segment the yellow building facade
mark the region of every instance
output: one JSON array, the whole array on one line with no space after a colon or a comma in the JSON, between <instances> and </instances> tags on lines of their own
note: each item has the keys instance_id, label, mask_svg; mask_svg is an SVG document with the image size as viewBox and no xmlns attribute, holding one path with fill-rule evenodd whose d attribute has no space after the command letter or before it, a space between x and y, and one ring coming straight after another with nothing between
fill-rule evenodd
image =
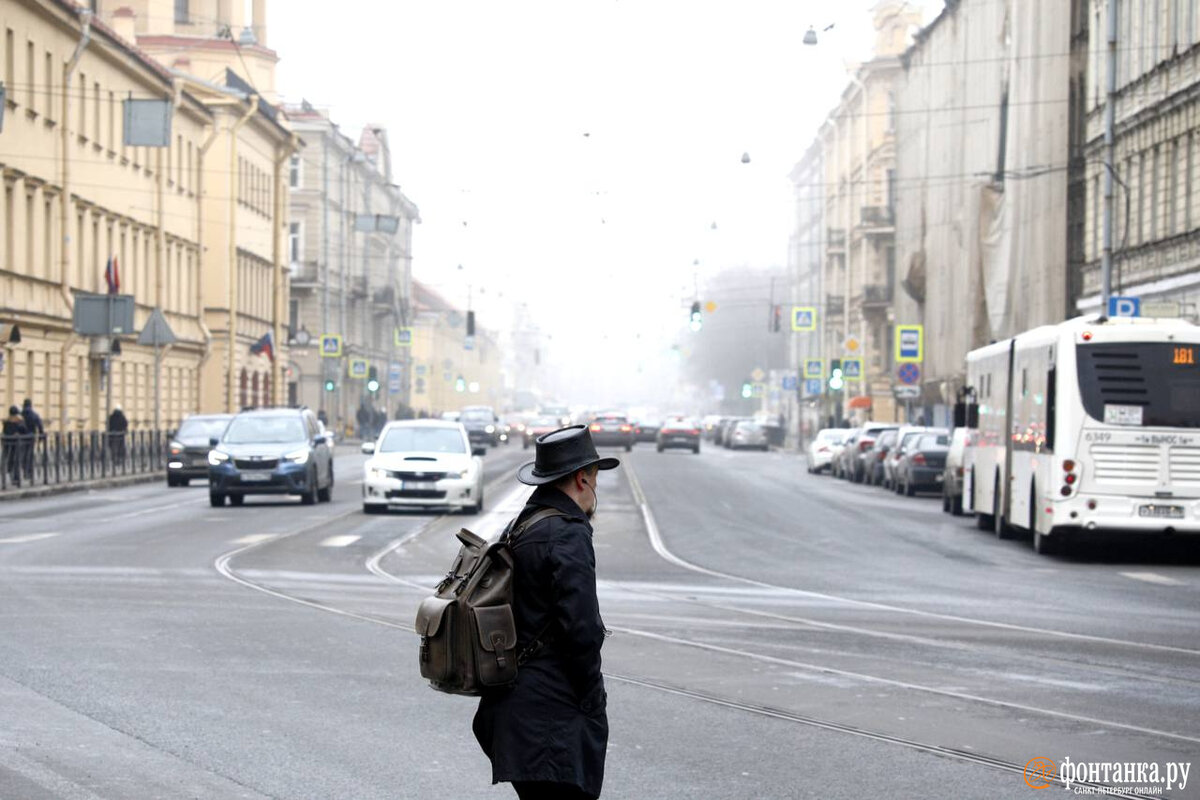
<instances>
[{"instance_id":1,"label":"yellow building facade","mask_svg":"<svg viewBox=\"0 0 1200 800\"><path fill-rule=\"evenodd\" d=\"M415 413L436 416L472 405L490 405L499 412L504 402L504 377L502 369L502 357L495 336L480 328L467 346L466 310L456 308L427 286L413 281L415 321L412 331L410 366L411 405Z\"/></svg>"}]
</instances>

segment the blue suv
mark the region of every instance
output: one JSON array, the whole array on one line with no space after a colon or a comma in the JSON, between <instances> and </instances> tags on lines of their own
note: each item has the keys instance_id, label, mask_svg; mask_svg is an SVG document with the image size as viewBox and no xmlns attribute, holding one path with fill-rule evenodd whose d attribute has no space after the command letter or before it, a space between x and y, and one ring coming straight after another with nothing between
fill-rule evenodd
<instances>
[{"instance_id":1,"label":"blue suv","mask_svg":"<svg viewBox=\"0 0 1200 800\"><path fill-rule=\"evenodd\" d=\"M305 505L330 501L334 483L332 438L325 433L311 410L302 408L244 411L234 416L220 438L211 439L212 448L208 456L210 500L212 507L222 507L227 496L233 506L241 506L246 496L252 494L299 495Z\"/></svg>"}]
</instances>

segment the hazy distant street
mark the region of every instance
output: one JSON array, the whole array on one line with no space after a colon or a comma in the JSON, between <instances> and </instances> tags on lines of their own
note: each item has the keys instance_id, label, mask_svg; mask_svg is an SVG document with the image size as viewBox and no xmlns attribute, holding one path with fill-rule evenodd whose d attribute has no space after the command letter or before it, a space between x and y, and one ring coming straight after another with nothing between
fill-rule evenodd
<instances>
[{"instance_id":1,"label":"hazy distant street","mask_svg":"<svg viewBox=\"0 0 1200 800\"><path fill-rule=\"evenodd\" d=\"M1002 542L940 512L936 497L913 501L805 473L792 453L734 453L707 447L699 457L642 446L623 456L623 469L601 474L597 538L602 611L613 633L604 650L612 731L604 796L669 798L916 797L1018 797L1029 792L1021 773L1029 759L1188 762L1200 751L1200 577L1195 556L1175 567L1128 547L1062 559L1038 558L1024 542ZM508 786L488 788L488 766L469 732L475 702L431 692L419 676L411 624L415 605L451 562L457 525L492 535L522 501L511 471L533 453L510 445L487 456L489 510L481 516L362 515L358 483L362 456L340 450L333 504L312 507L251 497L243 508L210 509L203 488L169 490L159 484L3 505L0 519L0 798L278 797L283 798L510 797ZM1200 797L1200 775L1168 797Z\"/></svg>"}]
</instances>

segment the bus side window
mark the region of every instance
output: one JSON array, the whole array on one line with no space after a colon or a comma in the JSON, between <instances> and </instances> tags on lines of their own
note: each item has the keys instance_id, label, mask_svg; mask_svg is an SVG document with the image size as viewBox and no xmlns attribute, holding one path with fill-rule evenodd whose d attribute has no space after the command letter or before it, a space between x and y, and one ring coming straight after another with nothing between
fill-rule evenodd
<instances>
[{"instance_id":1,"label":"bus side window","mask_svg":"<svg viewBox=\"0 0 1200 800\"><path fill-rule=\"evenodd\" d=\"M1047 374L1046 415L1045 452L1054 453L1055 446L1056 424L1056 367L1051 367Z\"/></svg>"}]
</instances>

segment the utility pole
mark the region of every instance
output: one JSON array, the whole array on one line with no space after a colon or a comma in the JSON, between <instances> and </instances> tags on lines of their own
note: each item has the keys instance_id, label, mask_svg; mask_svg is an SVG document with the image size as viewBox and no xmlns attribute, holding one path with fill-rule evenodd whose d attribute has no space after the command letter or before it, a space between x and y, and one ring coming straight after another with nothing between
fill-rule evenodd
<instances>
[{"instance_id":1,"label":"utility pole","mask_svg":"<svg viewBox=\"0 0 1200 800\"><path fill-rule=\"evenodd\" d=\"M1101 270L1101 315L1107 315L1111 290L1113 243L1114 167L1115 146L1114 142L1118 25L1118 0L1107 0L1107 34L1106 97L1104 115L1104 173L1103 244Z\"/></svg>"}]
</instances>

